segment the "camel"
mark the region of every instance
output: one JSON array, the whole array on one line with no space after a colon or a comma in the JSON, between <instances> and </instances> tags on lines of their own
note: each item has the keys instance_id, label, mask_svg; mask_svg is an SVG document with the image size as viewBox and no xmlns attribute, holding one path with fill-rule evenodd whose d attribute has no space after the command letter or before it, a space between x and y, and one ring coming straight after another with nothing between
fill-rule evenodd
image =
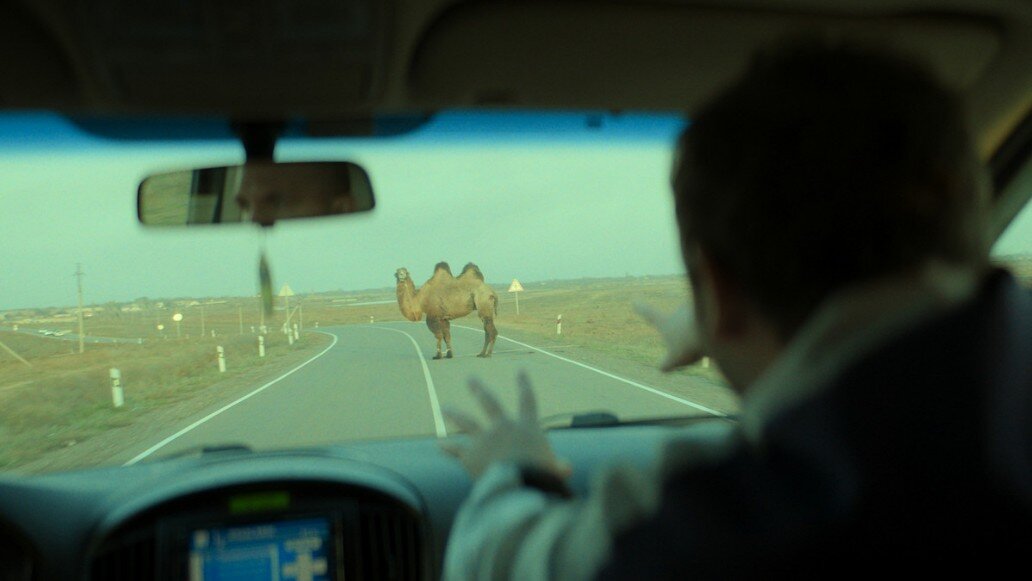
<instances>
[{"instance_id":1,"label":"camel","mask_svg":"<svg viewBox=\"0 0 1032 581\"><path fill-rule=\"evenodd\" d=\"M437 351L433 359L453 358L449 320L466 316L475 309L483 323L485 335L484 347L478 357L486 358L491 356L498 333L494 321L498 307L498 299L494 290L485 283L483 274L475 264L468 262L458 277L454 277L447 262L440 262L435 267L433 275L417 292L407 268L399 268L396 272L398 304L402 314L410 321L420 321L425 315L427 326L437 339ZM446 346L446 352L442 356L442 339Z\"/></svg>"}]
</instances>

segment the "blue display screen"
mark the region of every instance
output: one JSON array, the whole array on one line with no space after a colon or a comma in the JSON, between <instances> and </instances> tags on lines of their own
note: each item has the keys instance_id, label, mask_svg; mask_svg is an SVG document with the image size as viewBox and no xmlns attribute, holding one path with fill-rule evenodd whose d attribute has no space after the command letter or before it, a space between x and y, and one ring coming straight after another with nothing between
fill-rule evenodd
<instances>
[{"instance_id":1,"label":"blue display screen","mask_svg":"<svg viewBox=\"0 0 1032 581\"><path fill-rule=\"evenodd\" d=\"M190 535L189 578L196 581L226 581L249 580L319 581L331 579L331 536L329 520L316 518L245 526L194 530Z\"/></svg>"}]
</instances>

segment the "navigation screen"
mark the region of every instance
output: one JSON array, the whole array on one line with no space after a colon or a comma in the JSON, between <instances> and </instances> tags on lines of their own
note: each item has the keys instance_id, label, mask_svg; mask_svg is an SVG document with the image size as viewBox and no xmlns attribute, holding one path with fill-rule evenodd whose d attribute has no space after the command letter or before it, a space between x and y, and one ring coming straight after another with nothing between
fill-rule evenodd
<instances>
[{"instance_id":1,"label":"navigation screen","mask_svg":"<svg viewBox=\"0 0 1032 581\"><path fill-rule=\"evenodd\" d=\"M317 518L246 526L195 530L191 533L189 563L190 579L196 581L278 580L291 581L321 581L331 579L330 561L331 539L329 520Z\"/></svg>"}]
</instances>

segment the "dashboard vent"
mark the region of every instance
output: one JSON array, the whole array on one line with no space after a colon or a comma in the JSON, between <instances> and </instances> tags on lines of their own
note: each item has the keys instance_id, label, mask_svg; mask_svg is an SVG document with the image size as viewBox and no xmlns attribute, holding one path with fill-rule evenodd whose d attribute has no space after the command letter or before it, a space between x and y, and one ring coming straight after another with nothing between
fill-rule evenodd
<instances>
[{"instance_id":1,"label":"dashboard vent","mask_svg":"<svg viewBox=\"0 0 1032 581\"><path fill-rule=\"evenodd\" d=\"M359 577L369 579L398 580L418 580L421 576L421 546L417 521L402 510L377 506L373 507L365 506L360 509L360 537L363 541L359 561L362 570Z\"/></svg>"},{"instance_id":2,"label":"dashboard vent","mask_svg":"<svg viewBox=\"0 0 1032 581\"><path fill-rule=\"evenodd\" d=\"M151 532L142 532L118 537L101 548L91 565L91 581L132 581L155 578L156 572L156 547L155 538Z\"/></svg>"}]
</instances>

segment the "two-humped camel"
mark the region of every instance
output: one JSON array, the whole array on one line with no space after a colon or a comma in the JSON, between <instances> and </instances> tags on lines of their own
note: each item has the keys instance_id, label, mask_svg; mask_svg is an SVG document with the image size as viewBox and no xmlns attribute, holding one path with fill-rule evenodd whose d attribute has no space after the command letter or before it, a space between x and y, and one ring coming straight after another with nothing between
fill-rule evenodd
<instances>
[{"instance_id":1,"label":"two-humped camel","mask_svg":"<svg viewBox=\"0 0 1032 581\"><path fill-rule=\"evenodd\" d=\"M449 320L462 317L476 310L483 323L485 335L484 347L478 357L490 357L498 334L494 321L497 311L498 299L494 290L485 283L483 274L474 263L467 264L458 277L453 277L448 263L440 262L435 267L433 276L417 291L407 269L402 267L396 271L398 303L402 314L410 321L420 321L425 314L427 325L437 340L437 352L434 359L453 358ZM447 346L446 354L442 355L442 339Z\"/></svg>"}]
</instances>

